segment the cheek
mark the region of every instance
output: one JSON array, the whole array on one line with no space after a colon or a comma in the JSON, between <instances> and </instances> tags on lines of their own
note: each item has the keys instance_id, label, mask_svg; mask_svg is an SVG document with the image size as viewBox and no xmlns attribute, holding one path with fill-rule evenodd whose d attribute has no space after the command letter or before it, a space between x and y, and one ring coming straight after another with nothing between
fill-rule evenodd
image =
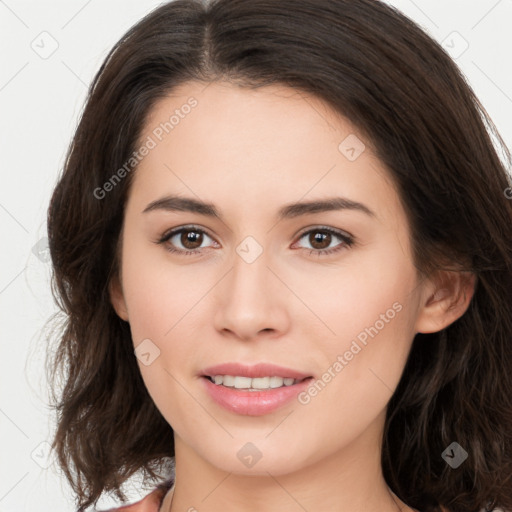
<instances>
[{"instance_id":1,"label":"cheek","mask_svg":"<svg viewBox=\"0 0 512 512\"><path fill-rule=\"evenodd\" d=\"M416 270L409 260L393 248L388 251L383 249L378 256L360 260L357 266L348 266L329 282L317 282L327 292L323 295L316 292L309 303L334 334L324 329L325 336L316 335L316 343L309 345L307 349L313 353L322 351L322 362L320 382L304 398L304 402L314 402L313 408L318 407L317 411L330 410L338 422L353 421L345 417L347 411L358 411L357 415L368 416L367 420L381 411L386 405L401 377L414 336ZM331 404L340 404L339 408L333 408ZM352 418L358 422L361 418Z\"/></svg>"},{"instance_id":2,"label":"cheek","mask_svg":"<svg viewBox=\"0 0 512 512\"><path fill-rule=\"evenodd\" d=\"M295 294L308 306L312 314L291 319L302 327L309 328L306 339L322 340L322 350L331 357L342 351L349 350L352 340L358 337L362 343L374 338L380 340L379 346L395 345L394 351L401 345L408 345L411 332L410 323L414 310L405 307L414 297L414 289L416 285L416 271L411 262L401 250L400 245L384 240L378 247L364 248L348 256L335 268L320 268L315 271L287 271L286 280L292 283Z\"/></svg>"},{"instance_id":3,"label":"cheek","mask_svg":"<svg viewBox=\"0 0 512 512\"><path fill-rule=\"evenodd\" d=\"M343 322L343 302L337 317L333 316L331 321L337 336L333 343L332 338L320 340L316 347L311 346L309 350L322 352L323 365L316 380L298 399L297 429L308 425L316 425L315 435L309 436L307 442L320 451L327 447L340 447L354 440L383 414L403 372L413 335L410 317L413 309L402 300L395 301L398 295L383 294L374 300L370 308L359 308L357 316L349 316ZM317 439L321 430L321 439Z\"/></svg>"},{"instance_id":4,"label":"cheek","mask_svg":"<svg viewBox=\"0 0 512 512\"><path fill-rule=\"evenodd\" d=\"M172 267L165 255L155 258L155 250L141 250L127 245L125 254L130 254L123 261L123 289L128 309L130 329L139 368L147 390L156 406L167 420L175 419L180 416L180 412L190 407L190 396L184 391L182 369L189 375L196 368L192 367L195 348L191 342L191 328L198 320L197 315L200 308L195 307L205 291L197 274L192 272L192 266L184 267ZM145 353L150 353L148 362L141 356ZM185 365L185 360L191 364Z\"/></svg>"},{"instance_id":5,"label":"cheek","mask_svg":"<svg viewBox=\"0 0 512 512\"><path fill-rule=\"evenodd\" d=\"M131 243L128 239L123 250L125 255L123 262L123 289L127 305L134 344L145 338L152 338L163 340L170 335L172 330L179 326L182 321L187 322L189 314L208 289L208 278L206 274L202 277L194 265L183 265L179 266L172 262L170 256L163 247L148 246L148 242Z\"/></svg>"},{"instance_id":6,"label":"cheek","mask_svg":"<svg viewBox=\"0 0 512 512\"><path fill-rule=\"evenodd\" d=\"M171 409L180 403L185 404L191 399L186 393L182 395L182 389L178 383L183 381L182 373L186 373L188 377L198 369L193 366L194 357L197 353L197 342L202 339L202 332L194 333L194 329L205 322L201 308L201 300L212 286L212 280L208 276L205 268L202 275L194 265L177 265L171 261L164 248L148 246L146 242L127 237L123 251L124 255L122 269L124 295L127 304L132 341L136 354L150 352L150 364L141 356L137 355L139 368L148 391L157 406L162 412L167 408ZM169 394L176 398L169 402ZM167 417L173 417L173 414L163 414Z\"/></svg>"}]
</instances>

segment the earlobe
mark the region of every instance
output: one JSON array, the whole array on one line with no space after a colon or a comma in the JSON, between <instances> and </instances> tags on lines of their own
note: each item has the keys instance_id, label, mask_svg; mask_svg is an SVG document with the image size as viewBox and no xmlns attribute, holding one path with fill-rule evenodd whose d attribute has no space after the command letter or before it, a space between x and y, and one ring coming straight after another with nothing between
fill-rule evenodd
<instances>
[{"instance_id":1,"label":"earlobe","mask_svg":"<svg viewBox=\"0 0 512 512\"><path fill-rule=\"evenodd\" d=\"M115 275L110 281L109 286L109 290L110 300L113 307L119 317L124 321L128 321L128 311L126 305L122 288L120 281L119 276Z\"/></svg>"},{"instance_id":2,"label":"earlobe","mask_svg":"<svg viewBox=\"0 0 512 512\"><path fill-rule=\"evenodd\" d=\"M432 333L440 331L456 321L466 312L468 308L475 291L476 283L476 277L473 273L461 271L442 271L436 280L430 282L430 287L425 288L425 294L420 312L417 319L416 326L416 332L423 333Z\"/></svg>"}]
</instances>

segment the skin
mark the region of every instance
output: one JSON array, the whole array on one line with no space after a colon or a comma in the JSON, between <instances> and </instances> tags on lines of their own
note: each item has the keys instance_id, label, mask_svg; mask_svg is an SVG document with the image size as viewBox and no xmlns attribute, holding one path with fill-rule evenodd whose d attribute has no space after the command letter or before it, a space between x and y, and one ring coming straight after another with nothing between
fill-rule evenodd
<instances>
[{"instance_id":1,"label":"skin","mask_svg":"<svg viewBox=\"0 0 512 512\"><path fill-rule=\"evenodd\" d=\"M176 481L173 499L165 502L165 512L191 511L260 512L412 510L390 493L383 478L380 461L386 406L400 379L415 333L437 332L455 321L467 310L475 284L456 273L421 280L412 260L408 220L389 174L357 129L315 97L279 85L250 91L228 83L201 84L192 82L181 85L152 109L140 139L145 140L161 122L193 96L199 104L143 158L136 171L127 203L122 235L120 276L111 283L111 299L119 316L130 323L134 347L148 338L161 352L149 366L138 362L147 389L159 410L175 431ZM205 392L198 374L204 367L228 361L276 363L321 378L366 327L373 326L396 302L403 307L306 405L295 401L264 416L242 416L219 407ZM353 210L317 212L277 221L276 213L285 204L341 196L366 204L376 216ZM142 212L150 203L171 193L215 204L223 219L189 212L157 210ZM154 243L168 230L191 224L207 232L195 245L177 235L165 244ZM348 247L336 235L319 244L306 229L328 227L353 235L355 243ZM337 147L349 134L355 134L367 148L352 162ZM235 250L248 235L254 238L264 251L250 264ZM251 469L242 464L236 453L249 441L263 454ZM197 254L185 255L168 252L173 241L177 250L200 248ZM342 247L338 252L320 256L311 252Z\"/></svg>"}]
</instances>

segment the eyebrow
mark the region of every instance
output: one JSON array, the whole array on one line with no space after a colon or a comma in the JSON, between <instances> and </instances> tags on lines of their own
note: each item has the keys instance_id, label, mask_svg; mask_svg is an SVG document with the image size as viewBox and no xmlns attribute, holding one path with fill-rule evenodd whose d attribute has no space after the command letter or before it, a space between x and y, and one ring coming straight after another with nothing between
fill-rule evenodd
<instances>
[{"instance_id":1,"label":"eyebrow","mask_svg":"<svg viewBox=\"0 0 512 512\"><path fill-rule=\"evenodd\" d=\"M359 211L371 217L376 217L376 214L368 207L362 203L341 197L332 197L327 199L293 203L286 205L279 209L277 217L280 220L294 218L303 215L329 211L344 210L348 210ZM146 206L142 213L145 213L158 210L171 211L181 211L195 213L206 216L222 219L222 217L217 209L213 204L204 202L196 199L179 196L169 195L153 201Z\"/></svg>"}]
</instances>

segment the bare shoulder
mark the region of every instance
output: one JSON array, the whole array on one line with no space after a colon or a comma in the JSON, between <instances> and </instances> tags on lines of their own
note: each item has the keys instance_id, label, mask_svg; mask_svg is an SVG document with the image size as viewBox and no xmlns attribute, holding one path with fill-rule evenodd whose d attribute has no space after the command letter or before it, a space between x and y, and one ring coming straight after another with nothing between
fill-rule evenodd
<instances>
[{"instance_id":1,"label":"bare shoulder","mask_svg":"<svg viewBox=\"0 0 512 512\"><path fill-rule=\"evenodd\" d=\"M165 494L165 489L161 488L157 488L141 500L135 503L130 505L108 510L107 512L158 512L162 500Z\"/></svg>"}]
</instances>

